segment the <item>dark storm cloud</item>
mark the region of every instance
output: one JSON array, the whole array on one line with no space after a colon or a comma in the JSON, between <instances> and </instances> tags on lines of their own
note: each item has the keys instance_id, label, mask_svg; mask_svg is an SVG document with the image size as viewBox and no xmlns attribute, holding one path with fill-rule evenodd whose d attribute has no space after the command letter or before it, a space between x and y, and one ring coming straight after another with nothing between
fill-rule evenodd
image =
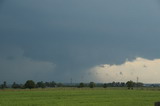
<instances>
[{"instance_id":1,"label":"dark storm cloud","mask_svg":"<svg viewBox=\"0 0 160 106\"><path fill-rule=\"evenodd\" d=\"M4 3L4 0L1 0L0 3L0 4Z\"/></svg>"},{"instance_id":2,"label":"dark storm cloud","mask_svg":"<svg viewBox=\"0 0 160 106\"><path fill-rule=\"evenodd\" d=\"M5 0L0 0L0 5L3 4Z\"/></svg>"},{"instance_id":3,"label":"dark storm cloud","mask_svg":"<svg viewBox=\"0 0 160 106\"><path fill-rule=\"evenodd\" d=\"M4 0L0 0L0 10L4 2Z\"/></svg>"},{"instance_id":4,"label":"dark storm cloud","mask_svg":"<svg viewBox=\"0 0 160 106\"><path fill-rule=\"evenodd\" d=\"M54 71L54 75L48 74L49 78L45 78L48 80L69 81L71 77L75 77L74 79L80 80L84 73L87 69L96 65L103 64L121 64L128 58L130 61L136 57L143 57L151 59L155 58L159 58L160 50L159 46L160 20L159 22L160 16L158 6L156 1L142 0L143 1L136 0L132 1L122 0L118 0L114 1L110 0L103 0L99 1L95 0L85 0L77 1L73 0L65 1L53 1L49 0L45 1L41 0L29 0L25 1L21 0L9 0L3 3L6 5L1 9L0 16L0 46L6 49L11 46L15 47L20 48L24 51L23 56L26 58L30 58L37 62L41 61L50 62L56 65L56 71ZM16 59L12 55L8 55L6 59L12 60Z\"/></svg>"}]
</instances>

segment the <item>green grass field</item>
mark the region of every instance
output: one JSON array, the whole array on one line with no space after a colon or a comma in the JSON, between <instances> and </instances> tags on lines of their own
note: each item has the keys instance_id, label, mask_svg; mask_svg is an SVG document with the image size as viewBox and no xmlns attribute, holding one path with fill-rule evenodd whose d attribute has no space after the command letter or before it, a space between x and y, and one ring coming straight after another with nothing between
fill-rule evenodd
<instances>
[{"instance_id":1,"label":"green grass field","mask_svg":"<svg viewBox=\"0 0 160 106\"><path fill-rule=\"evenodd\" d=\"M120 89L106 88L108 89L98 88L92 88L94 89L86 88L81 89L77 88L53 88L51 89L43 89L23 90L11 90L13 89L0 90L0 106L154 106L154 102L156 101L160 101L160 91L158 90L134 90Z\"/></svg>"}]
</instances>

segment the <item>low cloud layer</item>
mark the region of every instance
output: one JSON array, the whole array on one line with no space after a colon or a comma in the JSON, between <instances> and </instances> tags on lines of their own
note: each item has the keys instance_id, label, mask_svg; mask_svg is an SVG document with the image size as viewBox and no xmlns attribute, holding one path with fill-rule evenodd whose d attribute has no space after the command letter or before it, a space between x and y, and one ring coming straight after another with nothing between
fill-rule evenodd
<instances>
[{"instance_id":1,"label":"low cloud layer","mask_svg":"<svg viewBox=\"0 0 160 106\"><path fill-rule=\"evenodd\" d=\"M160 72L160 59L149 60L144 58L138 57L136 59L132 61L128 61L128 60L124 63L120 65L113 65L105 64L97 66L94 67L89 70L89 72L91 75L93 80L99 82L110 82L114 81L125 82L129 80L137 81L137 76L140 82L149 83L159 83L160 81L160 76L159 78Z\"/></svg>"},{"instance_id":2,"label":"low cloud layer","mask_svg":"<svg viewBox=\"0 0 160 106\"><path fill-rule=\"evenodd\" d=\"M71 79L72 77L74 82L80 82L80 81L84 82L88 82L92 81L97 82L113 82L111 81L125 82L129 80L137 81L137 77L139 81L139 82L150 83L159 83L160 81L160 76L159 78L160 72L160 67L159 69L160 63L160 59L152 59L154 60L147 59L140 57L138 57L133 60L126 60L124 63L115 65L117 64L112 65L108 64L104 64L98 65L82 71L76 74L71 72L66 75L67 72L61 73L61 75L57 74L59 72L55 63L49 61L45 61L35 60L31 58L24 56L24 52L23 49L16 47L7 47L7 49L5 48L0 48L2 50L0 53L0 68L1 72L0 77L0 81L6 81L10 83L15 82L13 81L20 82L20 83L30 79L37 81L51 81L56 79L57 81L61 81L62 77L67 80L69 81L70 77ZM62 76L59 78L55 77L57 76Z\"/></svg>"},{"instance_id":3,"label":"low cloud layer","mask_svg":"<svg viewBox=\"0 0 160 106\"><path fill-rule=\"evenodd\" d=\"M54 72L55 66L56 65L50 62L44 61L37 61L27 57L23 56L24 52L22 49L18 48L12 48L5 50L3 48L3 52L0 53L0 71L1 69L0 80L3 81L9 81L10 83L14 81L19 82L23 82L30 79L37 81L41 81L42 80L44 81L49 80L49 79L52 75Z\"/></svg>"}]
</instances>

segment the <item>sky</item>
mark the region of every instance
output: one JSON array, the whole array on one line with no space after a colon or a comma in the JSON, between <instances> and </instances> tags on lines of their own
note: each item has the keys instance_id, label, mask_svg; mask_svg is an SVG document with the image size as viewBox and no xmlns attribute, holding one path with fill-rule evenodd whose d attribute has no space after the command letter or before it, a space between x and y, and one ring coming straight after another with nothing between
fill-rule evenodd
<instances>
[{"instance_id":1,"label":"sky","mask_svg":"<svg viewBox=\"0 0 160 106\"><path fill-rule=\"evenodd\" d=\"M83 0L10 0L0 0L0 83L6 81L11 83L15 81L21 83L27 80L43 81L70 82L71 78L73 82L88 82L92 81L97 82L108 82L117 81L119 82L131 80L136 81L137 76L140 82L151 83L160 83L160 77L158 76L160 73L160 41L159 43L160 35L160 0Z\"/></svg>"}]
</instances>

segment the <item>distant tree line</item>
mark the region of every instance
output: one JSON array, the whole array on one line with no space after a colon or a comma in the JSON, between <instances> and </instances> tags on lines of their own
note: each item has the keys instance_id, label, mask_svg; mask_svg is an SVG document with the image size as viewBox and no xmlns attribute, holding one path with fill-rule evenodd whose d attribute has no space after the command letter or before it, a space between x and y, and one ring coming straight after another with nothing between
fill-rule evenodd
<instances>
[{"instance_id":1,"label":"distant tree line","mask_svg":"<svg viewBox=\"0 0 160 106\"><path fill-rule=\"evenodd\" d=\"M36 83L32 80L28 80L24 83L26 84L19 84L15 82L13 82L13 84L9 86L9 84L8 86L6 81L2 82L4 83L0 85L1 90L2 89L9 88L19 89L18 88L24 89L29 88L30 89L35 88L39 88L54 87L59 86L60 88L61 84L59 83L55 83L54 81L50 82L45 82L41 81Z\"/></svg>"},{"instance_id":2,"label":"distant tree line","mask_svg":"<svg viewBox=\"0 0 160 106\"><path fill-rule=\"evenodd\" d=\"M38 88L46 88L61 87L77 87L79 88L88 87L92 88L97 87L101 87L105 88L110 87L127 87L129 89L133 89L133 87L142 87L143 85L144 84L139 82L137 83L136 83L132 81L127 81L126 83L124 82L120 82L104 83L96 83L92 82L88 83L84 83L82 82L78 84L79 83L74 84L66 83L57 83L53 81L49 82L45 82L41 81L36 83L32 80L28 80L23 84L19 84L15 82L13 82L13 84L9 86L6 81L2 82L4 83L0 85L0 88L3 89L8 88L21 89L25 89L29 88L27 89Z\"/></svg>"}]
</instances>

